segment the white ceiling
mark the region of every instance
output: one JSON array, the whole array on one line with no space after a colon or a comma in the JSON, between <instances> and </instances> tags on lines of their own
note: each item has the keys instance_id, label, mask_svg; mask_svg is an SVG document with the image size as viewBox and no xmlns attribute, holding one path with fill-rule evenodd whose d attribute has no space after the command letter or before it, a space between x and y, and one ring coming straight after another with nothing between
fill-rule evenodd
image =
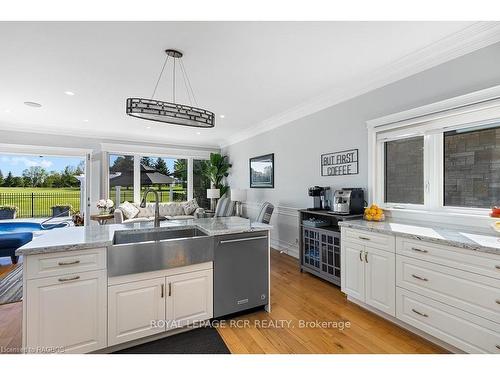
<instances>
[{"instance_id":1,"label":"white ceiling","mask_svg":"<svg viewBox=\"0 0 500 375\"><path fill-rule=\"evenodd\" d=\"M220 145L248 132L266 120L327 92L346 90L349 86L398 61L469 26L471 22L155 22L74 22L16 23L0 22L0 128L105 138L201 145ZM216 128L199 130L131 118L124 113L126 97L150 97L163 61L165 48L178 48L185 53L184 62L200 106L217 113ZM156 98L170 101L172 80L170 68L160 83ZM183 81L178 79L177 102L187 102ZM23 105L25 101L40 102L43 107L34 108ZM74 96L64 95L67 90L74 92Z\"/></svg>"}]
</instances>

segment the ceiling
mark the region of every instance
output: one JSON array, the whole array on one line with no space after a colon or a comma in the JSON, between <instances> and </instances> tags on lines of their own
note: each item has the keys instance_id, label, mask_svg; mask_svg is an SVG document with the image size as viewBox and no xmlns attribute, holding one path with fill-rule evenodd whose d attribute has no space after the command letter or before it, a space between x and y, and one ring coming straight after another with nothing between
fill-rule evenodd
<instances>
[{"instance_id":1,"label":"ceiling","mask_svg":"<svg viewBox=\"0 0 500 375\"><path fill-rule=\"evenodd\" d=\"M333 90L339 91L402 59L470 26L470 22L39 22L0 22L0 128L111 139L216 146L226 143L269 119ZM165 57L165 48L177 48L185 53L183 60L200 107L213 111L217 116L215 129L199 129L163 124L129 117L125 113L126 97L150 97ZM155 97L161 100L171 100L172 73L171 68L166 70ZM189 104L183 82L178 70L177 101ZM23 105L25 101L39 102L43 107L36 108ZM74 92L73 96L66 95L65 91Z\"/></svg>"}]
</instances>

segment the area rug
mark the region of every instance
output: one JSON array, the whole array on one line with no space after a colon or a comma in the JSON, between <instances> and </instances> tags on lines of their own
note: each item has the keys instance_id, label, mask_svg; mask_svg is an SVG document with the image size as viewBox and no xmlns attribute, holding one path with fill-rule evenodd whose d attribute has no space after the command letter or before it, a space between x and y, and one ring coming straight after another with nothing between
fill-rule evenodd
<instances>
[{"instance_id":1,"label":"area rug","mask_svg":"<svg viewBox=\"0 0 500 375\"><path fill-rule=\"evenodd\" d=\"M10 303L18 302L22 300L22 292L23 282L22 271L23 269L22 264L18 264L16 268L9 272L2 278L0 280L0 305Z\"/></svg>"},{"instance_id":2,"label":"area rug","mask_svg":"<svg viewBox=\"0 0 500 375\"><path fill-rule=\"evenodd\" d=\"M204 328L200 328L185 332L161 339L136 346L115 352L112 354L231 354L223 340L215 328L209 327Z\"/></svg>"}]
</instances>

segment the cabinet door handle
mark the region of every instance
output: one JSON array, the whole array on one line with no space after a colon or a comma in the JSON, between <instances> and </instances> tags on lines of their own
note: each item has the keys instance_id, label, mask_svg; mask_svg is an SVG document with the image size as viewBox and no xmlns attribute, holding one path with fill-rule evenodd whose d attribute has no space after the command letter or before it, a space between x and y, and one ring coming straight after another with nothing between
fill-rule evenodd
<instances>
[{"instance_id":1,"label":"cabinet door handle","mask_svg":"<svg viewBox=\"0 0 500 375\"><path fill-rule=\"evenodd\" d=\"M171 287L171 283L168 284L169 287L168 296L171 296L172 288Z\"/></svg>"},{"instance_id":2,"label":"cabinet door handle","mask_svg":"<svg viewBox=\"0 0 500 375\"><path fill-rule=\"evenodd\" d=\"M414 247L412 247L411 250L418 252L424 253L428 253L428 250L416 248Z\"/></svg>"},{"instance_id":3,"label":"cabinet door handle","mask_svg":"<svg viewBox=\"0 0 500 375\"><path fill-rule=\"evenodd\" d=\"M496 348L500 350L500 345L496 345Z\"/></svg>"},{"instance_id":4,"label":"cabinet door handle","mask_svg":"<svg viewBox=\"0 0 500 375\"><path fill-rule=\"evenodd\" d=\"M368 263L368 252L365 252L365 262Z\"/></svg>"},{"instance_id":5,"label":"cabinet door handle","mask_svg":"<svg viewBox=\"0 0 500 375\"><path fill-rule=\"evenodd\" d=\"M424 281L428 281L428 279L414 274L412 274L412 277L419 280Z\"/></svg>"},{"instance_id":6,"label":"cabinet door handle","mask_svg":"<svg viewBox=\"0 0 500 375\"><path fill-rule=\"evenodd\" d=\"M58 262L58 265L61 266L70 265L79 264L80 262L80 260L73 260L75 261L63 262Z\"/></svg>"},{"instance_id":7,"label":"cabinet door handle","mask_svg":"<svg viewBox=\"0 0 500 375\"><path fill-rule=\"evenodd\" d=\"M498 304L500 304L500 299L497 299L496 302Z\"/></svg>"},{"instance_id":8,"label":"cabinet door handle","mask_svg":"<svg viewBox=\"0 0 500 375\"><path fill-rule=\"evenodd\" d=\"M363 262L363 258L362 257L363 251L360 251L359 254L360 261Z\"/></svg>"},{"instance_id":9,"label":"cabinet door handle","mask_svg":"<svg viewBox=\"0 0 500 375\"><path fill-rule=\"evenodd\" d=\"M419 315L424 317L428 317L428 315L424 313L422 313L414 309L412 309L413 312Z\"/></svg>"},{"instance_id":10,"label":"cabinet door handle","mask_svg":"<svg viewBox=\"0 0 500 375\"><path fill-rule=\"evenodd\" d=\"M72 277L64 278L59 278L58 281L61 282L72 281L80 279L80 276L76 276Z\"/></svg>"},{"instance_id":11,"label":"cabinet door handle","mask_svg":"<svg viewBox=\"0 0 500 375\"><path fill-rule=\"evenodd\" d=\"M370 238L359 236L359 239L369 241L370 239Z\"/></svg>"},{"instance_id":12,"label":"cabinet door handle","mask_svg":"<svg viewBox=\"0 0 500 375\"><path fill-rule=\"evenodd\" d=\"M161 298L164 298L164 285L162 282L161 287Z\"/></svg>"},{"instance_id":13,"label":"cabinet door handle","mask_svg":"<svg viewBox=\"0 0 500 375\"><path fill-rule=\"evenodd\" d=\"M266 239L269 237L265 236L256 236L256 237L238 238L239 239L222 240L221 239L220 244L230 243L248 241L260 239Z\"/></svg>"},{"instance_id":14,"label":"cabinet door handle","mask_svg":"<svg viewBox=\"0 0 500 375\"><path fill-rule=\"evenodd\" d=\"M500 265L497 265L494 267L498 270L500 270Z\"/></svg>"}]
</instances>

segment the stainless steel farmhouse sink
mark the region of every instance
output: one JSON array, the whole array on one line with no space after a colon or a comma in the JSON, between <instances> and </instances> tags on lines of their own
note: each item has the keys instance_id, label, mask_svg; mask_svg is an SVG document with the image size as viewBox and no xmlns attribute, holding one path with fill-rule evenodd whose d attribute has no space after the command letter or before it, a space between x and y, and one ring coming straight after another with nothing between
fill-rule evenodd
<instances>
[{"instance_id":1,"label":"stainless steel farmhouse sink","mask_svg":"<svg viewBox=\"0 0 500 375\"><path fill-rule=\"evenodd\" d=\"M135 230L115 231L112 245L108 246L107 257L107 270L110 277L165 269L212 261L213 257L213 238L196 228L173 229L172 228L139 231Z\"/></svg>"}]
</instances>

